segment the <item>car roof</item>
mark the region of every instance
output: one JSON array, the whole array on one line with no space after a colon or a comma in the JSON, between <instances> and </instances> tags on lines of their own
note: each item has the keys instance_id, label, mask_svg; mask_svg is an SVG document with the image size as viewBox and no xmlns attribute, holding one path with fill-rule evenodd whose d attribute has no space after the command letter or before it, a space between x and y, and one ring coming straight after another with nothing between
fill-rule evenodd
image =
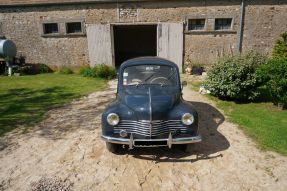
<instances>
[{"instance_id":1,"label":"car roof","mask_svg":"<svg viewBox=\"0 0 287 191\"><path fill-rule=\"evenodd\" d=\"M147 57L139 57L131 59L130 59L126 61L122 64L121 63L120 69L122 69L130 66L137 65L145 64L146 65L152 64L165 65L174 67L178 68L178 66L174 63L173 62L163 58L157 57L153 57L149 56Z\"/></svg>"}]
</instances>

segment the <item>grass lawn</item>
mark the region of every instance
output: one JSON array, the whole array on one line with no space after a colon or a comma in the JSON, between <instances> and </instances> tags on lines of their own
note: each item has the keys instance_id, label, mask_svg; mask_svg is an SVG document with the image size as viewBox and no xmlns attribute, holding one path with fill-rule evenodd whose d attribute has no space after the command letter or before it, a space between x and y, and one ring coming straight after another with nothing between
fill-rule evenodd
<instances>
[{"instance_id":1,"label":"grass lawn","mask_svg":"<svg viewBox=\"0 0 287 191\"><path fill-rule=\"evenodd\" d=\"M78 75L43 74L39 75L14 77L8 77L4 76L0 77L0 136L20 126L21 126L23 130L27 130L26 128L42 120L45 112L54 107L60 106L82 96L95 91L104 89L106 86L106 80L98 79L85 78Z\"/></svg>"},{"instance_id":2,"label":"grass lawn","mask_svg":"<svg viewBox=\"0 0 287 191\"><path fill-rule=\"evenodd\" d=\"M271 103L267 102L263 103L256 103L238 104L234 102L230 101L223 101L216 98L212 96L208 95L207 97L215 102L218 107L223 110L229 121L233 122L239 125L243 129L245 133L251 137L256 141L258 146L263 149L275 151L284 155L287 155L287 111L282 111L278 110L276 106ZM201 83L197 82L193 86L192 88L198 90Z\"/></svg>"}]
</instances>

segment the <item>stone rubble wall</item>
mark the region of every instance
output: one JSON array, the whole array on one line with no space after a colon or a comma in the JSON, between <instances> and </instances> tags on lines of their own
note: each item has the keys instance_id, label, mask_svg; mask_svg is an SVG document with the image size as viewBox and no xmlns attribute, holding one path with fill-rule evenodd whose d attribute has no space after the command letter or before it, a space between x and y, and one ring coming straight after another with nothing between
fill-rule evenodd
<instances>
[{"instance_id":1,"label":"stone rubble wall","mask_svg":"<svg viewBox=\"0 0 287 191\"><path fill-rule=\"evenodd\" d=\"M216 2L212 0L198 1L172 1L160 2L122 3L68 5L13 7L0 7L0 35L12 40L17 44L18 54L26 56L26 61L30 63L45 63L54 66L60 66L65 65L78 66L89 63L87 40L86 35L78 36L70 36L46 37L42 36L42 23L49 21L65 22L79 19L83 19L86 24L91 24L100 23L105 24L122 22L126 23L145 22L151 23L166 22L181 22L186 23L187 18L206 18L208 25L207 31L203 32L189 32L185 31L184 38L184 58L185 62L209 64L213 63L218 57L228 54L234 54L237 52L239 24L240 22L240 0L221 0ZM275 42L279 38L279 34L287 31L287 0L280 0L275 2L270 0L255 0L246 2L246 12L244 24L243 52L253 49L269 55ZM233 26L231 32L217 32L213 30L214 24L214 18L220 18L227 17L233 18Z\"/></svg>"}]
</instances>

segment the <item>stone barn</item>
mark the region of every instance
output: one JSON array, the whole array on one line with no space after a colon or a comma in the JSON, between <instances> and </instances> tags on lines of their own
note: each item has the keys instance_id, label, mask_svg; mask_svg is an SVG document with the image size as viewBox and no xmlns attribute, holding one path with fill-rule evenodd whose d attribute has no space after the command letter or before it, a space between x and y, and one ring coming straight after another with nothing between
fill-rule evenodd
<instances>
[{"instance_id":1,"label":"stone barn","mask_svg":"<svg viewBox=\"0 0 287 191\"><path fill-rule=\"evenodd\" d=\"M118 66L127 59L139 56L158 56L172 60L181 68L185 62L209 64L219 57L226 54L234 54L241 51L256 50L262 53L270 54L275 41L279 38L280 33L287 31L287 0L162 0L0 0L0 36L14 41L17 45L19 55L25 56L28 63L43 63L53 66L59 66L66 65L74 67L86 64L94 65L103 63L111 65Z\"/></svg>"}]
</instances>

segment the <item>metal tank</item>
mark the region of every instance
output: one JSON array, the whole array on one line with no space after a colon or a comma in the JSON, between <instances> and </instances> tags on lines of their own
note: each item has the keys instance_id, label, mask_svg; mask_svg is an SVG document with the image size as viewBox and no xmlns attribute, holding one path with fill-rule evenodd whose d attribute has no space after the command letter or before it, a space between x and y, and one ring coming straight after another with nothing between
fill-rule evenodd
<instances>
[{"instance_id":1,"label":"metal tank","mask_svg":"<svg viewBox=\"0 0 287 191\"><path fill-rule=\"evenodd\" d=\"M13 41L4 39L0 39L0 58L3 57L1 58L11 57L15 57L17 52L17 49L15 43ZM6 61L6 65L8 68L8 75L11 76L12 74L12 68L13 62L9 61Z\"/></svg>"},{"instance_id":2,"label":"metal tank","mask_svg":"<svg viewBox=\"0 0 287 191\"><path fill-rule=\"evenodd\" d=\"M0 39L0 57L7 57L7 56L11 57L15 57L17 52L17 49L15 43L13 41L4 39Z\"/></svg>"}]
</instances>

